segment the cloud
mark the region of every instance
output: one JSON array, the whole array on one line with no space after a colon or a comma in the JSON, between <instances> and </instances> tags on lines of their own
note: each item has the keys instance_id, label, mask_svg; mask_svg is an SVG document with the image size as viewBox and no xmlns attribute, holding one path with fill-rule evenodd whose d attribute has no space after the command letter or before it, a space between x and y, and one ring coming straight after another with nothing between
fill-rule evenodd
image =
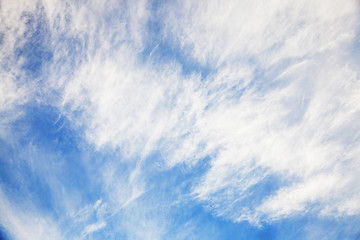
<instances>
[{"instance_id":1,"label":"cloud","mask_svg":"<svg viewBox=\"0 0 360 240\"><path fill-rule=\"evenodd\" d=\"M171 1L160 5L145 1L92 1L88 2L40 1L36 4L23 2L17 7L8 1L2 3L1 52L0 113L5 116L0 125L2 140L16 132L15 120L28 118L34 105L53 109L58 118L51 117L38 110L38 120L48 118L55 123L50 126L24 123L29 129L38 128L36 134L26 130L24 134L34 134L16 158L44 184L53 198L52 206L62 212L61 222L71 222L75 226L50 227L37 235L24 220L35 216L43 229L53 224L52 219L42 215L40 210L26 212L16 208L6 194L0 192L6 214L0 219L3 226L17 239L23 239L23 233L28 231L30 237L45 238L66 236L87 238L97 234L111 238L122 232L130 239L163 239L172 225L163 222L172 217L169 205L181 205L193 200L215 216L236 222L247 221L256 226L310 213L328 219L359 215L358 173L360 169L359 141L360 89L358 64L352 51L357 34L357 5L354 0L346 3L336 0L328 2L302 0L297 2L273 0L254 3L247 1ZM188 173L187 188L168 180L177 175L167 176L169 185L162 186L163 178L153 176L172 172ZM54 150L40 144L51 142L56 144L69 141L73 148ZM53 128L57 128L54 140L49 136ZM41 134L48 136L42 141L38 141ZM35 199L28 199L29 205L34 204ZM69 170L69 179L62 176ZM161 186L172 190L157 189Z\"/></svg>"},{"instance_id":2,"label":"cloud","mask_svg":"<svg viewBox=\"0 0 360 240\"><path fill-rule=\"evenodd\" d=\"M96 222L96 223L86 226L86 227L83 232L82 237L83 238L84 238L90 234L99 230L105 227L106 225L106 223L104 222Z\"/></svg>"},{"instance_id":3,"label":"cloud","mask_svg":"<svg viewBox=\"0 0 360 240\"><path fill-rule=\"evenodd\" d=\"M27 207L28 208L20 208L12 203L10 202L8 198L2 190L0 190L0 203L1 215L0 219L1 225L5 227L12 237L16 239L23 239L27 240L38 239L63 239L62 235L58 228L57 224L50 217L41 214L35 209Z\"/></svg>"},{"instance_id":4,"label":"cloud","mask_svg":"<svg viewBox=\"0 0 360 240\"><path fill-rule=\"evenodd\" d=\"M125 158L145 158L158 150L168 168L183 162L193 166L201 158L211 156L211 166L198 184L194 183L193 194L200 200L214 205L216 214L236 221L242 219L274 219L280 216L286 217L306 208L311 203L324 203L324 199L330 198L327 208L332 208L345 199L340 196L354 186L355 171L344 167L345 162L358 163L358 157L344 154L359 147L356 143L360 127L354 123L359 113L358 96L358 73L347 50L355 33L355 12L352 4L339 4L333 1L327 5L303 1L296 4L271 2L258 5L242 2L225 5L212 1L206 7L200 2L186 2L183 7L166 3L163 17L168 20L163 30L173 33L172 37L197 60L217 68L202 81L199 73L187 76L182 74L178 63L159 66L154 62L142 63L131 55L135 48L130 45L119 49L117 53L104 59L101 54L81 66L65 89L63 105L70 108L70 112L81 112L79 121L85 128L87 139L99 148L109 146L113 149L119 148ZM244 196L251 196L254 187L272 174L287 184L250 204L245 203ZM329 180L330 186L324 196L307 195L307 185L311 189L313 180L322 177ZM342 186L336 194L330 191L345 174L354 178ZM294 195L294 205L284 206L281 202ZM233 201L231 206L224 205L223 201ZM279 208L264 207L272 205L278 204ZM337 175L333 173L334 169L341 169ZM98 52L107 52L106 47ZM245 214L242 209L251 209ZM349 192L345 198L352 198Z\"/></svg>"},{"instance_id":5,"label":"cloud","mask_svg":"<svg viewBox=\"0 0 360 240\"><path fill-rule=\"evenodd\" d=\"M299 58L320 52L338 45L354 36L357 10L356 1L351 1L344 4L340 1L332 1L325 4L321 1L299 1L295 3L288 1L279 1L275 0L258 2L242 1L227 1L225 5L222 1L180 1L168 4L163 11L166 21L166 31L178 42L195 58L201 62L217 66L226 64L230 61L253 59L263 67L268 67L289 58Z\"/></svg>"},{"instance_id":6,"label":"cloud","mask_svg":"<svg viewBox=\"0 0 360 240\"><path fill-rule=\"evenodd\" d=\"M276 88L260 92L253 91L243 94L238 102L227 102L207 111L204 118L199 126L200 139L207 139L208 146L213 146L219 149L216 155L212 160L212 166L198 186L193 189L200 199L218 204L217 214L226 216L228 211L231 212L230 218L236 219L238 215L242 216L241 209L235 212L229 209L241 207L242 197L252 193L251 187L263 181L266 176L273 175L291 185L293 190L285 191L286 186L273 193L276 197L268 197L270 202L278 201L279 210L260 212L255 211L255 217L259 214L271 219L287 209L289 214L305 209L305 202L323 202L322 197L317 197L315 190L308 194L301 190L305 184L314 187L312 178L328 174L330 185L325 197L328 204L336 206L339 198L344 200L356 192L349 194L349 189L355 189L356 170L347 168L348 164L356 167L359 161L358 156L346 153L359 148L356 140L359 135L359 126L354 124L359 113L359 105L353 101L357 98L358 76L355 70L343 65L341 60L333 59L321 62L321 67L315 62L304 63L283 78L291 77L292 81ZM220 204L226 197L235 202L230 207ZM263 200L245 206L261 204L266 205L268 200L265 193ZM284 205L290 198L294 204ZM352 181L346 182L346 176L350 177ZM343 185L336 180L342 179ZM334 191L340 186L339 192ZM295 205L299 201L302 205ZM250 220L254 216L247 216ZM286 195L284 191L292 196Z\"/></svg>"}]
</instances>

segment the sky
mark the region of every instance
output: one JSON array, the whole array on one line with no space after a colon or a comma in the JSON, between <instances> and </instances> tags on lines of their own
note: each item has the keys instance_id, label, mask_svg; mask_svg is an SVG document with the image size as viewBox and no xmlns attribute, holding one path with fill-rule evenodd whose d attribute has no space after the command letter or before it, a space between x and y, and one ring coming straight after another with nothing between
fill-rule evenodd
<instances>
[{"instance_id":1,"label":"sky","mask_svg":"<svg viewBox=\"0 0 360 240\"><path fill-rule=\"evenodd\" d=\"M1 0L0 5L0 240L36 240L89 239L153 240L330 239L359 240L360 234L360 2L356 0L257 0L88 0Z\"/></svg>"}]
</instances>

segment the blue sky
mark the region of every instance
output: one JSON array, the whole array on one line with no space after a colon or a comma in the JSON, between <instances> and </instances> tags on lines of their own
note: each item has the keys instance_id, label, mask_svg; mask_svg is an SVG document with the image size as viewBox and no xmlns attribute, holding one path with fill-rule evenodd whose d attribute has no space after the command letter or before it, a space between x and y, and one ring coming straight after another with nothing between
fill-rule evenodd
<instances>
[{"instance_id":1,"label":"blue sky","mask_svg":"<svg viewBox=\"0 0 360 240\"><path fill-rule=\"evenodd\" d=\"M119 0L99 1L16 1L4 0L0 8L0 240L67 239L150 239L355 239L360 238L360 126L359 7L357 1L320 0L285 1L281 0L241 1L193 0L175 1Z\"/></svg>"}]
</instances>

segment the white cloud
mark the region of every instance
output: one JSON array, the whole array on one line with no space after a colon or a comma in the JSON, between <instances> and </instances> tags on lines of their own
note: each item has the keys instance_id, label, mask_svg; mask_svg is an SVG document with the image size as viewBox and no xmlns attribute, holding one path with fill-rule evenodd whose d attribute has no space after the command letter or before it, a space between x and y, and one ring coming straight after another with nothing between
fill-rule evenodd
<instances>
[{"instance_id":1,"label":"white cloud","mask_svg":"<svg viewBox=\"0 0 360 240\"><path fill-rule=\"evenodd\" d=\"M256 2L248 1L193 1L189 0L172 3L165 7L164 12L167 29L172 35L185 49L189 49L192 56L201 62L218 65L238 59L252 59L267 67L290 57L302 57L314 54L336 46L345 41L349 40L355 33L355 29L357 8L356 1L350 1L346 2L334 0L325 4L321 1L310 1L306 0L294 2L277 0Z\"/></svg>"},{"instance_id":2,"label":"white cloud","mask_svg":"<svg viewBox=\"0 0 360 240\"><path fill-rule=\"evenodd\" d=\"M82 239L83 239L90 234L92 234L92 233L100 230L104 228L105 226L106 228L106 223L101 221L102 222L97 222L93 224L91 224L85 227L85 228L82 234Z\"/></svg>"},{"instance_id":3,"label":"white cloud","mask_svg":"<svg viewBox=\"0 0 360 240\"><path fill-rule=\"evenodd\" d=\"M336 208L338 203L353 198L352 181L339 185L336 194L329 191L336 188L338 179L345 175L349 175L356 179L354 170L342 167L345 161L353 165L359 161L358 157L344 154L358 148L359 126L356 122L360 108L357 100L359 96L358 72L347 50L355 33L355 14L353 4L339 4L335 1L325 4L303 1L295 3L266 2L261 5L248 2L225 3L209 2L206 7L202 2L188 2L183 5L167 5L168 27L179 40L184 48L189 50L195 59L219 67L202 82L196 74L184 78L176 64L159 66L154 63L140 63L133 57L134 47L127 44L113 55L103 58L101 54L82 65L66 87L63 104L70 109L69 113L79 110L81 118L77 119L85 128L87 139L100 149L110 145L114 150L118 148L126 158L144 158L154 151L159 151L168 168L183 162L193 166L201 157L212 156L211 166L198 185L194 183L193 192L199 200L211 204L216 214L235 221L241 219L269 220L291 215L311 204L327 202L325 208ZM250 204L242 200L252 194L251 188L273 174L289 185L270 194L275 194ZM307 189L317 189L313 182L322 176L329 180L328 190L322 195L311 195ZM280 204L290 198L294 198L293 203L287 206ZM232 205L226 206L223 201L232 201ZM333 169L340 169L337 174L333 175ZM254 63L247 62L252 58L256 59ZM107 52L106 47L98 51ZM345 214L351 210L341 210ZM242 209L248 209L245 214Z\"/></svg>"},{"instance_id":4,"label":"white cloud","mask_svg":"<svg viewBox=\"0 0 360 240\"><path fill-rule=\"evenodd\" d=\"M151 153L159 152L167 169L183 162L193 167L202 157L211 156L210 167L198 183L193 184L192 192L196 199L205 204L215 214L235 221L246 220L256 223L262 220L270 221L311 210L328 217L359 214L359 210L356 192L360 190L357 185L359 165L359 133L360 98L359 71L349 51L356 32L356 3L336 1L303 1L270 1L256 2L242 1L189 1L165 4L161 12L165 26L162 30L166 41L171 41L197 61L213 69L203 81L199 74L183 75L176 60L162 65L152 61L142 62L137 58L147 40L144 33L150 13L148 3L143 0L135 4L130 1L120 3L92 1L88 4L44 1L44 9L52 32L51 41L55 64L50 66L49 81L40 89L44 91L58 90L62 97L61 101L52 101L73 123L75 128L83 130L87 140L99 150L118 150L123 159L135 161L134 174L117 175L121 165L110 161L101 170L108 197L117 214L121 209L133 209L137 199L148 189L141 175L146 174L137 168ZM35 11L34 6L22 4L19 11L7 1L1 11L7 14L3 21L8 28L1 54L5 60L15 48L11 44L21 37L25 30L24 21L19 19L23 10ZM15 73L2 71L5 80L0 85L0 110L16 102L22 102L27 92L14 81ZM135 237L161 238L164 226L156 222L153 231L146 225L150 220L151 210L143 214L138 211L126 227L131 230L138 227L133 223L144 217L144 226ZM247 201L254 193L256 187L270 176L276 176L283 185L253 202ZM106 226L105 219L85 227L83 237ZM80 41L78 52L58 38L60 33L69 39ZM107 18L113 6L124 9L125 14ZM89 205L81 215L85 221L94 209ZM113 28L106 28L108 20Z\"/></svg>"},{"instance_id":5,"label":"white cloud","mask_svg":"<svg viewBox=\"0 0 360 240\"><path fill-rule=\"evenodd\" d=\"M40 212L30 206L20 208L11 202L2 190L0 190L0 212L1 210L0 221L1 225L5 227L6 229L14 239L32 240L41 239L52 239L54 240L59 239L63 239L61 234L55 221L54 221L49 217L38 213Z\"/></svg>"},{"instance_id":6,"label":"white cloud","mask_svg":"<svg viewBox=\"0 0 360 240\"><path fill-rule=\"evenodd\" d=\"M202 155L197 148L197 156L209 154L213 156L211 167L198 186L194 188L194 193L202 200L210 204L210 208L218 215L235 220L246 219L256 222L256 219L271 219L288 216L302 210L311 209L308 203L317 203L324 208L337 208L339 202L349 201L348 206L356 206L350 203L358 189L351 181L341 184L335 179L356 178L356 170L343 167L345 163L354 166L358 165L359 158L345 153L358 148L359 126L356 120L359 115L360 107L356 100L359 96L359 71L348 50L355 36L357 7L356 2L331 1L327 3L320 1L300 1L296 2L272 1L260 2L238 1L225 3L217 1L203 2L199 0L166 5L173 11L164 11L167 21L167 31L196 59L211 66L219 66L217 75L221 75L224 65L234 69L243 69L251 74L234 76L230 79L239 79L233 86L228 75L224 77L216 90L209 91L208 86L204 83L201 88L206 97L204 106L211 106L196 119L190 134L184 142L175 152L190 152L190 156L196 158L191 149L201 143L205 146ZM253 194L251 189L270 175L278 176L281 181L291 185L281 188L271 196L249 204L243 198ZM326 176L328 189L321 195L316 194L317 189L322 187L314 180ZM255 70L263 74L257 76ZM230 87L241 85L238 89ZM180 159L184 160L184 156L180 154ZM254 209L247 212L243 209ZM342 210L343 215L348 211Z\"/></svg>"},{"instance_id":7,"label":"white cloud","mask_svg":"<svg viewBox=\"0 0 360 240\"><path fill-rule=\"evenodd\" d=\"M358 156L346 154L359 148L357 141L359 134L359 125L355 122L359 114L360 106L353 101L358 97L358 76L355 70L342 63L343 59L334 59L321 62L321 68L317 61L302 65L289 75L284 77L292 80L286 85L263 92L247 91L237 103L220 104L215 108L206 112L198 125L199 129L200 139L206 139L207 146L213 146L219 149L212 161L212 167L205 175L200 185L194 188L194 192L200 199L218 206L215 210L217 214L236 220L238 216L251 220L255 216L267 219L274 219L279 216L283 217L306 209L308 202L314 202L335 207L341 201L353 198L358 190L353 181L345 182L346 176L356 180L356 168L351 169L344 166L357 166L359 161ZM276 175L281 181L291 185L290 190L285 186L273 196L251 204L242 201L244 196L251 195L253 190L248 189L261 181L267 176ZM326 184L316 185L317 181L312 180L324 175L328 177L326 181L328 187L323 196L317 195L318 190L314 190ZM271 205L279 208L263 208L250 214L241 212L242 207L255 208L257 204L264 206ZM237 203L228 206L223 204L224 198Z\"/></svg>"},{"instance_id":8,"label":"white cloud","mask_svg":"<svg viewBox=\"0 0 360 240\"><path fill-rule=\"evenodd\" d=\"M28 101L31 94L29 84L22 80L23 75L20 69L22 61L22 59L17 60L14 54L15 50L23 45L24 41L22 38L26 29L25 22L21 16L21 14L25 7L31 9L31 5L25 3L14 3L10 1L2 1L0 9L0 67L0 113L2 116L0 122L0 136L5 137L8 133L9 125L22 114L20 106Z\"/></svg>"}]
</instances>

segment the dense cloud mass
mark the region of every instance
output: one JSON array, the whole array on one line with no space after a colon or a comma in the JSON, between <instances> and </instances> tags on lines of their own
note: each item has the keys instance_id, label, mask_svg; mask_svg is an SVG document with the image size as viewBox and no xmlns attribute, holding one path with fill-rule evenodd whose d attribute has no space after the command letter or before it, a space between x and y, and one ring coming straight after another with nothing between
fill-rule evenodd
<instances>
[{"instance_id":1,"label":"dense cloud mass","mask_svg":"<svg viewBox=\"0 0 360 240\"><path fill-rule=\"evenodd\" d=\"M246 1L187 1L15 1L5 0L0 5L0 239L272 239L356 239L360 233L360 120L360 81L359 2L354 0Z\"/></svg>"}]
</instances>

